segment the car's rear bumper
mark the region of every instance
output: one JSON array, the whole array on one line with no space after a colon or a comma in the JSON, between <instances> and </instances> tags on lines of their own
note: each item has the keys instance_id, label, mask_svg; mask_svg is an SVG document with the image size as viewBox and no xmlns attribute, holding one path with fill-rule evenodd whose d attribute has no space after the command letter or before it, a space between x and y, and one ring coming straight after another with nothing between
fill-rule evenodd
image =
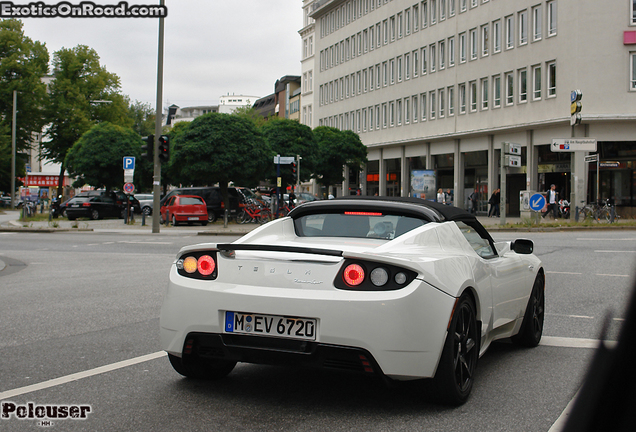
<instances>
[{"instance_id":1,"label":"car's rear bumper","mask_svg":"<svg viewBox=\"0 0 636 432\"><path fill-rule=\"evenodd\" d=\"M364 292L319 288L315 289L306 285L295 288L258 287L189 279L178 275L173 265L170 275L170 280L161 313L161 347L171 354L181 357L188 337L194 337L200 347L213 349L205 354L244 362L284 364L293 363L327 367L343 360L350 365L361 365L360 355L364 355L373 365L373 370L394 379L407 380L434 376L446 335L448 323L455 299L418 279L402 290L379 292ZM316 341L297 341L272 337L228 334L224 332L225 311L231 311L316 319Z\"/></svg>"}]
</instances>

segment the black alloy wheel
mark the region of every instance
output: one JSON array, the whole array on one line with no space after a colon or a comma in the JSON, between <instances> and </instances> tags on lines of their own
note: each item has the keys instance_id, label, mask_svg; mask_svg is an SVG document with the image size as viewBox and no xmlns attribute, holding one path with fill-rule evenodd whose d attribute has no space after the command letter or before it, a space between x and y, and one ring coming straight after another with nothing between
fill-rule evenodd
<instances>
[{"instance_id":1,"label":"black alloy wheel","mask_svg":"<svg viewBox=\"0 0 636 432\"><path fill-rule=\"evenodd\" d=\"M541 339L544 325L545 303L545 279L543 274L539 273L536 278L533 287L528 303L519 333L512 338L513 343L521 346L530 347L537 347Z\"/></svg>"},{"instance_id":2,"label":"black alloy wheel","mask_svg":"<svg viewBox=\"0 0 636 432\"><path fill-rule=\"evenodd\" d=\"M100 214L98 210L96 209L91 209L91 211L90 215L92 220L96 220L100 218Z\"/></svg>"},{"instance_id":3,"label":"black alloy wheel","mask_svg":"<svg viewBox=\"0 0 636 432\"><path fill-rule=\"evenodd\" d=\"M473 387L475 370L479 355L479 339L480 335L476 317L475 308L472 298L465 294L458 301L451 322L434 382L440 401L450 405L460 405L466 402Z\"/></svg>"}]
</instances>

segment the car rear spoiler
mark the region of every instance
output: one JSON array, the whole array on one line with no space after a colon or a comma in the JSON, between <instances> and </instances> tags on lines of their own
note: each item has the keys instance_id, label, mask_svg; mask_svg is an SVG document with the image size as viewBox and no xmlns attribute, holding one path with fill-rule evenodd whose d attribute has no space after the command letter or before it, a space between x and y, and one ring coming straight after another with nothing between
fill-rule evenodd
<instances>
[{"instance_id":1,"label":"car rear spoiler","mask_svg":"<svg viewBox=\"0 0 636 432\"><path fill-rule=\"evenodd\" d=\"M343 255L343 251L338 250L314 248L289 246L268 245L248 244L217 244L216 246L218 250L222 252L227 251L245 250L252 251L284 252L299 253L319 255L342 257Z\"/></svg>"}]
</instances>

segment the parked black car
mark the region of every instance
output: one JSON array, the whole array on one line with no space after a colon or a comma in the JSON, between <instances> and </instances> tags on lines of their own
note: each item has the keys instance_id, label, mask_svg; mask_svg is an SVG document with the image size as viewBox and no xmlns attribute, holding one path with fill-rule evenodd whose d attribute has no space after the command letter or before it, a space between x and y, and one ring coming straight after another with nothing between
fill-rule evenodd
<instances>
[{"instance_id":1,"label":"parked black car","mask_svg":"<svg viewBox=\"0 0 636 432\"><path fill-rule=\"evenodd\" d=\"M66 215L69 220L74 220L81 217L86 217L92 219L100 219L106 217L114 217L125 218L128 202L128 198L126 194L120 191L115 191L93 190L94 191L81 192L64 204L64 208L60 211L65 211ZM140 213L141 209L137 200L131 201L135 213Z\"/></svg>"}]
</instances>

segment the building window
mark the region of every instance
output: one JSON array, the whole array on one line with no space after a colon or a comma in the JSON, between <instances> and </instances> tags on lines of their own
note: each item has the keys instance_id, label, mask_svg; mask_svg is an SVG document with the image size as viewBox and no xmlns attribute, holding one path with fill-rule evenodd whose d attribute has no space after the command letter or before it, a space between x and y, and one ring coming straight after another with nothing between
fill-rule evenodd
<instances>
[{"instance_id":1,"label":"building window","mask_svg":"<svg viewBox=\"0 0 636 432\"><path fill-rule=\"evenodd\" d=\"M532 70L533 80L533 100L537 100L541 99L541 89L542 85L541 80L541 67L539 66L534 66Z\"/></svg>"},{"instance_id":2,"label":"building window","mask_svg":"<svg viewBox=\"0 0 636 432\"><path fill-rule=\"evenodd\" d=\"M421 50L422 71L422 75L425 75L427 72L427 48L425 47L424 46Z\"/></svg>"},{"instance_id":3,"label":"building window","mask_svg":"<svg viewBox=\"0 0 636 432\"><path fill-rule=\"evenodd\" d=\"M436 115L436 92L432 90L429 94L430 106L430 119L435 119Z\"/></svg>"},{"instance_id":4,"label":"building window","mask_svg":"<svg viewBox=\"0 0 636 432\"><path fill-rule=\"evenodd\" d=\"M401 12L397 14L397 35L398 39L403 37L403 15Z\"/></svg>"},{"instance_id":5,"label":"building window","mask_svg":"<svg viewBox=\"0 0 636 432\"><path fill-rule=\"evenodd\" d=\"M373 107L369 107L368 109L369 115L369 130L370 132L373 131L374 127L374 109Z\"/></svg>"},{"instance_id":6,"label":"building window","mask_svg":"<svg viewBox=\"0 0 636 432\"><path fill-rule=\"evenodd\" d=\"M445 104L446 102L445 97L445 93L444 89L439 89L439 117L442 118L445 116Z\"/></svg>"},{"instance_id":7,"label":"building window","mask_svg":"<svg viewBox=\"0 0 636 432\"><path fill-rule=\"evenodd\" d=\"M390 120L390 125L392 128L395 124L395 102L391 100L389 108L390 116L389 122Z\"/></svg>"},{"instance_id":8,"label":"building window","mask_svg":"<svg viewBox=\"0 0 636 432\"><path fill-rule=\"evenodd\" d=\"M456 14L456 0L449 0L449 16L452 17Z\"/></svg>"},{"instance_id":9,"label":"building window","mask_svg":"<svg viewBox=\"0 0 636 432\"><path fill-rule=\"evenodd\" d=\"M477 57L477 50L478 52L477 43L477 36L476 29L472 29L469 33L470 33L470 56L471 60L475 60Z\"/></svg>"},{"instance_id":10,"label":"building window","mask_svg":"<svg viewBox=\"0 0 636 432\"><path fill-rule=\"evenodd\" d=\"M450 86L452 87L448 87L447 93L448 95L448 114L449 116L453 116L455 112L454 95L454 87Z\"/></svg>"},{"instance_id":11,"label":"building window","mask_svg":"<svg viewBox=\"0 0 636 432\"><path fill-rule=\"evenodd\" d=\"M445 20L446 16L446 0L439 0L439 15L440 21Z\"/></svg>"},{"instance_id":12,"label":"building window","mask_svg":"<svg viewBox=\"0 0 636 432\"><path fill-rule=\"evenodd\" d=\"M489 86L488 79L484 77L481 81L481 108L482 110L486 110L488 109L489 99Z\"/></svg>"},{"instance_id":13,"label":"building window","mask_svg":"<svg viewBox=\"0 0 636 432\"><path fill-rule=\"evenodd\" d=\"M557 31L557 18L556 1L550 1L546 3L547 7L547 18L548 32L548 36L552 36L556 35ZM632 23L636 25L636 17L634 7L636 1L632 0Z\"/></svg>"},{"instance_id":14,"label":"building window","mask_svg":"<svg viewBox=\"0 0 636 432\"><path fill-rule=\"evenodd\" d=\"M387 115L387 104L385 103L383 104L382 105L382 126L383 128L387 128L387 124L388 120Z\"/></svg>"},{"instance_id":15,"label":"building window","mask_svg":"<svg viewBox=\"0 0 636 432\"><path fill-rule=\"evenodd\" d=\"M466 85L462 83L458 85L459 108L460 115L461 114L465 114L466 112Z\"/></svg>"},{"instance_id":16,"label":"building window","mask_svg":"<svg viewBox=\"0 0 636 432\"><path fill-rule=\"evenodd\" d=\"M378 90L381 86L382 81L381 74L381 67L379 64L375 66L376 70L376 87Z\"/></svg>"},{"instance_id":17,"label":"building window","mask_svg":"<svg viewBox=\"0 0 636 432\"><path fill-rule=\"evenodd\" d=\"M444 69L445 67L445 41L440 41L439 44L439 55L440 69Z\"/></svg>"},{"instance_id":18,"label":"building window","mask_svg":"<svg viewBox=\"0 0 636 432\"><path fill-rule=\"evenodd\" d=\"M411 34L411 9L407 8L404 13L405 31L407 36Z\"/></svg>"},{"instance_id":19,"label":"building window","mask_svg":"<svg viewBox=\"0 0 636 432\"><path fill-rule=\"evenodd\" d=\"M470 99L470 111L472 112L476 112L477 110L477 85L476 81L473 81L469 83L470 95L469 93Z\"/></svg>"},{"instance_id":20,"label":"building window","mask_svg":"<svg viewBox=\"0 0 636 432\"><path fill-rule=\"evenodd\" d=\"M496 53L501 52L501 20L497 20L493 22L493 52Z\"/></svg>"},{"instance_id":21,"label":"building window","mask_svg":"<svg viewBox=\"0 0 636 432\"><path fill-rule=\"evenodd\" d=\"M413 117L413 121L414 123L418 121L418 98L415 94L414 96L412 96Z\"/></svg>"},{"instance_id":22,"label":"building window","mask_svg":"<svg viewBox=\"0 0 636 432\"><path fill-rule=\"evenodd\" d=\"M426 28L428 25L428 4L426 0L421 2L421 11L422 15L421 24L422 28Z\"/></svg>"},{"instance_id":23,"label":"building window","mask_svg":"<svg viewBox=\"0 0 636 432\"><path fill-rule=\"evenodd\" d=\"M409 99L408 97L404 99L404 122L405 124L409 124L410 122L410 114L411 116L410 109L410 97Z\"/></svg>"},{"instance_id":24,"label":"building window","mask_svg":"<svg viewBox=\"0 0 636 432\"><path fill-rule=\"evenodd\" d=\"M463 33L459 35L459 45L460 59L460 63L462 63L466 62L466 33Z\"/></svg>"},{"instance_id":25,"label":"building window","mask_svg":"<svg viewBox=\"0 0 636 432\"><path fill-rule=\"evenodd\" d=\"M636 91L636 53L630 53L630 89L632 91Z\"/></svg>"},{"instance_id":26,"label":"building window","mask_svg":"<svg viewBox=\"0 0 636 432\"><path fill-rule=\"evenodd\" d=\"M522 103L527 101L527 71L526 69L522 69L520 70L519 71L519 102Z\"/></svg>"},{"instance_id":27,"label":"building window","mask_svg":"<svg viewBox=\"0 0 636 432\"><path fill-rule=\"evenodd\" d=\"M482 57L488 56L489 52L489 45L490 41L489 34L489 27L488 25L485 25L481 26L481 35L482 53Z\"/></svg>"},{"instance_id":28,"label":"building window","mask_svg":"<svg viewBox=\"0 0 636 432\"><path fill-rule=\"evenodd\" d=\"M383 44L386 45L388 44L388 20L384 20L382 23L383 29Z\"/></svg>"},{"instance_id":29,"label":"building window","mask_svg":"<svg viewBox=\"0 0 636 432\"><path fill-rule=\"evenodd\" d=\"M396 115L397 125L402 125L402 100L400 99L396 101Z\"/></svg>"},{"instance_id":30,"label":"building window","mask_svg":"<svg viewBox=\"0 0 636 432\"><path fill-rule=\"evenodd\" d=\"M527 11L525 10L519 13L519 45L523 45L527 44L528 40L528 20Z\"/></svg>"},{"instance_id":31,"label":"building window","mask_svg":"<svg viewBox=\"0 0 636 432\"><path fill-rule=\"evenodd\" d=\"M410 61L410 53L408 53L404 55L404 65L405 75L405 79L408 80L410 79L411 68Z\"/></svg>"},{"instance_id":32,"label":"building window","mask_svg":"<svg viewBox=\"0 0 636 432\"><path fill-rule=\"evenodd\" d=\"M420 100L421 100L420 104L421 108L421 117L422 121L426 121L427 117L427 97L426 93L422 93L420 96Z\"/></svg>"},{"instance_id":33,"label":"building window","mask_svg":"<svg viewBox=\"0 0 636 432\"><path fill-rule=\"evenodd\" d=\"M419 52L420 51L416 50L412 52L413 58L413 76L416 77L418 76L419 70Z\"/></svg>"},{"instance_id":34,"label":"building window","mask_svg":"<svg viewBox=\"0 0 636 432\"><path fill-rule=\"evenodd\" d=\"M532 9L533 27L533 40L536 41L542 39L542 11L541 6L536 6Z\"/></svg>"},{"instance_id":35,"label":"building window","mask_svg":"<svg viewBox=\"0 0 636 432\"><path fill-rule=\"evenodd\" d=\"M413 32L417 32L419 29L419 7L417 4L412 7L413 12L412 17L413 15Z\"/></svg>"},{"instance_id":36,"label":"building window","mask_svg":"<svg viewBox=\"0 0 636 432\"><path fill-rule=\"evenodd\" d=\"M402 82L403 76L402 72L403 70L403 60L401 56L397 58L397 80L398 82Z\"/></svg>"},{"instance_id":37,"label":"building window","mask_svg":"<svg viewBox=\"0 0 636 432\"><path fill-rule=\"evenodd\" d=\"M429 48L430 56L430 60L431 72L435 72L436 68L436 49L435 44L431 44Z\"/></svg>"},{"instance_id":38,"label":"building window","mask_svg":"<svg viewBox=\"0 0 636 432\"><path fill-rule=\"evenodd\" d=\"M395 82L395 59L391 59L390 62L389 70L390 76L390 83L392 86Z\"/></svg>"},{"instance_id":39,"label":"building window","mask_svg":"<svg viewBox=\"0 0 636 432\"><path fill-rule=\"evenodd\" d=\"M512 73L508 73L505 75L506 85L506 105L512 105L514 102L514 78Z\"/></svg>"},{"instance_id":40,"label":"building window","mask_svg":"<svg viewBox=\"0 0 636 432\"><path fill-rule=\"evenodd\" d=\"M501 105L501 78L499 75L495 75L492 79L493 79L493 107L498 109Z\"/></svg>"},{"instance_id":41,"label":"building window","mask_svg":"<svg viewBox=\"0 0 636 432\"><path fill-rule=\"evenodd\" d=\"M547 73L548 83L548 97L552 97L556 96L556 62L552 62L547 64L548 74Z\"/></svg>"},{"instance_id":42,"label":"building window","mask_svg":"<svg viewBox=\"0 0 636 432\"><path fill-rule=\"evenodd\" d=\"M509 16L505 18L506 28L505 27L506 35L506 49L510 49L514 47L514 20L512 15Z\"/></svg>"},{"instance_id":43,"label":"building window","mask_svg":"<svg viewBox=\"0 0 636 432\"><path fill-rule=\"evenodd\" d=\"M395 16L391 16L389 20L390 24L390 40L391 42L395 41L396 37L396 20Z\"/></svg>"},{"instance_id":44,"label":"building window","mask_svg":"<svg viewBox=\"0 0 636 432\"><path fill-rule=\"evenodd\" d=\"M382 66L383 70L383 85L385 88L388 84L388 64L387 62L383 62Z\"/></svg>"},{"instance_id":45,"label":"building window","mask_svg":"<svg viewBox=\"0 0 636 432\"><path fill-rule=\"evenodd\" d=\"M379 130L381 126L380 107L380 105L376 105L375 108L376 131L377 130Z\"/></svg>"},{"instance_id":46,"label":"building window","mask_svg":"<svg viewBox=\"0 0 636 432\"><path fill-rule=\"evenodd\" d=\"M430 20L432 25L436 23L437 21L437 0L430 0L431 9L430 12Z\"/></svg>"},{"instance_id":47,"label":"building window","mask_svg":"<svg viewBox=\"0 0 636 432\"><path fill-rule=\"evenodd\" d=\"M448 40L448 61L449 67L451 67L455 65L455 38L451 36Z\"/></svg>"},{"instance_id":48,"label":"building window","mask_svg":"<svg viewBox=\"0 0 636 432\"><path fill-rule=\"evenodd\" d=\"M460 12L465 12L467 9L467 0L460 0Z\"/></svg>"}]
</instances>

